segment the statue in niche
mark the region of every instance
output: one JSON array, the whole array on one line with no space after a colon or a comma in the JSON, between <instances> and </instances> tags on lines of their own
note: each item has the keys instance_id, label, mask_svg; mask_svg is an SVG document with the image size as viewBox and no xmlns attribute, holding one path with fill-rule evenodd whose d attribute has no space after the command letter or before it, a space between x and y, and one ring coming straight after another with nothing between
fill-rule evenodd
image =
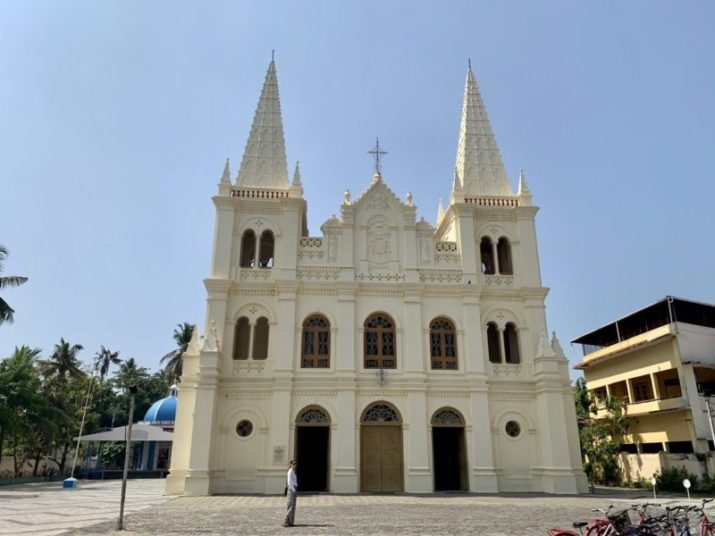
<instances>
[{"instance_id":1,"label":"statue in niche","mask_svg":"<svg viewBox=\"0 0 715 536\"><path fill-rule=\"evenodd\" d=\"M384 222L376 222L370 229L368 233L368 256L369 260L381 263L388 261L392 255L392 250L391 246L392 236Z\"/></svg>"}]
</instances>

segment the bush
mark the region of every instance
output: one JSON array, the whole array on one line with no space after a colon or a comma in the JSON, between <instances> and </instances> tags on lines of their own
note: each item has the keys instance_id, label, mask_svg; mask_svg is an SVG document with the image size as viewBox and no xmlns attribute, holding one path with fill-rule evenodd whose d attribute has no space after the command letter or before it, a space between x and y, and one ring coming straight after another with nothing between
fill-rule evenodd
<instances>
[{"instance_id":1,"label":"bush","mask_svg":"<svg viewBox=\"0 0 715 536\"><path fill-rule=\"evenodd\" d=\"M681 492L684 490L683 485L683 480L687 478L691 483L691 489L696 490L698 489L698 477L692 473L688 473L686 469L682 467L673 467L671 468L665 469L660 473L656 473L656 483L657 489L664 491Z\"/></svg>"}]
</instances>

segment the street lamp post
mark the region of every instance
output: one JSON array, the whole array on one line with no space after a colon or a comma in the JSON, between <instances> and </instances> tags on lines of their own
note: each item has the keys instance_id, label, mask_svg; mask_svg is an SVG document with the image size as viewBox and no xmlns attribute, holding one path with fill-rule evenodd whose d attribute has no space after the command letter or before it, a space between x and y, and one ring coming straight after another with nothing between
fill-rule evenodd
<instances>
[{"instance_id":1,"label":"street lamp post","mask_svg":"<svg viewBox=\"0 0 715 536\"><path fill-rule=\"evenodd\" d=\"M116 529L119 530L124 530L123 523L123 519L126 491L126 487L130 460L131 438L132 426L134 409L135 397L137 390L136 386L133 385L129 387L130 399L130 405L126 438L125 457L121 492L120 507L120 511Z\"/></svg>"}]
</instances>

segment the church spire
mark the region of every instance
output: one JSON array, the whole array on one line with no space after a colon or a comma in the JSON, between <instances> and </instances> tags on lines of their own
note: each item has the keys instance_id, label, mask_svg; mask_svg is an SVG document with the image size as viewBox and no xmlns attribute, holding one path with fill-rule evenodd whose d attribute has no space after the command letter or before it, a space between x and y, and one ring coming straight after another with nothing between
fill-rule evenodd
<instances>
[{"instance_id":1,"label":"church spire","mask_svg":"<svg viewBox=\"0 0 715 536\"><path fill-rule=\"evenodd\" d=\"M470 65L467 72L456 161L456 167L462 182L462 186L467 196L483 195L492 196L512 195L511 189L489 120L476 82Z\"/></svg>"},{"instance_id":2,"label":"church spire","mask_svg":"<svg viewBox=\"0 0 715 536\"><path fill-rule=\"evenodd\" d=\"M289 187L286 155L278 87L275 64L272 58L267 71L255 115L238 174L237 181L237 187L274 188L285 189Z\"/></svg>"}]
</instances>

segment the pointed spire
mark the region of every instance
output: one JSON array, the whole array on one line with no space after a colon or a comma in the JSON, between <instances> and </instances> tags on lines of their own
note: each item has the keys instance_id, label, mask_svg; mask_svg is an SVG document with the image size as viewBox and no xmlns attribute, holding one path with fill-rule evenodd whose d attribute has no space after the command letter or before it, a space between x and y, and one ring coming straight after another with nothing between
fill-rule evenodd
<instances>
[{"instance_id":1,"label":"pointed spire","mask_svg":"<svg viewBox=\"0 0 715 536\"><path fill-rule=\"evenodd\" d=\"M226 161L223 172L221 180L222 183L230 183L230 169L229 158L227 158Z\"/></svg>"},{"instance_id":2,"label":"pointed spire","mask_svg":"<svg viewBox=\"0 0 715 536\"><path fill-rule=\"evenodd\" d=\"M227 158L218 187L219 195L224 196L228 196L231 194L232 186L230 175L230 170L229 159Z\"/></svg>"},{"instance_id":3,"label":"pointed spire","mask_svg":"<svg viewBox=\"0 0 715 536\"><path fill-rule=\"evenodd\" d=\"M299 161L296 161L296 164L293 176L293 180L289 189L289 197L296 198L302 198L303 193L303 189L302 185Z\"/></svg>"},{"instance_id":4,"label":"pointed spire","mask_svg":"<svg viewBox=\"0 0 715 536\"><path fill-rule=\"evenodd\" d=\"M556 335L556 332L552 332L551 346L556 356L563 359L567 359L564 351L561 345L559 340Z\"/></svg>"},{"instance_id":5,"label":"pointed spire","mask_svg":"<svg viewBox=\"0 0 715 536\"><path fill-rule=\"evenodd\" d=\"M186 353L192 355L198 355L201 350L201 344L199 330L197 325L194 325L192 332L192 336L189 343L187 347Z\"/></svg>"},{"instance_id":6,"label":"pointed spire","mask_svg":"<svg viewBox=\"0 0 715 536\"><path fill-rule=\"evenodd\" d=\"M519 177L519 182L517 194L520 200L520 205L527 206L531 204L531 198L532 198L530 190L526 181L524 170L520 170Z\"/></svg>"},{"instance_id":7,"label":"pointed spire","mask_svg":"<svg viewBox=\"0 0 715 536\"><path fill-rule=\"evenodd\" d=\"M274 60L271 59L254 117L253 123L246 146L237 179L237 187L275 188L285 189L289 187L286 155L278 86Z\"/></svg>"},{"instance_id":8,"label":"pointed spire","mask_svg":"<svg viewBox=\"0 0 715 536\"><path fill-rule=\"evenodd\" d=\"M555 353L550 343L549 342L548 335L545 329L542 329L539 335L539 339L537 347L536 357L555 357Z\"/></svg>"},{"instance_id":9,"label":"pointed spire","mask_svg":"<svg viewBox=\"0 0 715 536\"><path fill-rule=\"evenodd\" d=\"M496 142L470 63L466 79L459 138L456 161L456 166L462 182L462 187L467 195L492 195L497 196L512 195L511 189Z\"/></svg>"},{"instance_id":10,"label":"pointed spire","mask_svg":"<svg viewBox=\"0 0 715 536\"><path fill-rule=\"evenodd\" d=\"M455 166L454 172L454 176L453 180L452 191L450 195L450 200L451 204L458 203L463 203L465 200L464 192L457 168Z\"/></svg>"},{"instance_id":11,"label":"pointed spire","mask_svg":"<svg viewBox=\"0 0 715 536\"><path fill-rule=\"evenodd\" d=\"M519 182L518 191L517 195L530 195L531 193L527 183L524 171L521 169L519 175Z\"/></svg>"},{"instance_id":12,"label":"pointed spire","mask_svg":"<svg viewBox=\"0 0 715 536\"><path fill-rule=\"evenodd\" d=\"M438 208L436 224L435 226L438 228L445 216L445 211L441 197L438 202Z\"/></svg>"},{"instance_id":13,"label":"pointed spire","mask_svg":"<svg viewBox=\"0 0 715 536\"><path fill-rule=\"evenodd\" d=\"M294 187L298 187L302 186L301 178L299 161L296 161L296 164L294 172L292 184Z\"/></svg>"}]
</instances>

